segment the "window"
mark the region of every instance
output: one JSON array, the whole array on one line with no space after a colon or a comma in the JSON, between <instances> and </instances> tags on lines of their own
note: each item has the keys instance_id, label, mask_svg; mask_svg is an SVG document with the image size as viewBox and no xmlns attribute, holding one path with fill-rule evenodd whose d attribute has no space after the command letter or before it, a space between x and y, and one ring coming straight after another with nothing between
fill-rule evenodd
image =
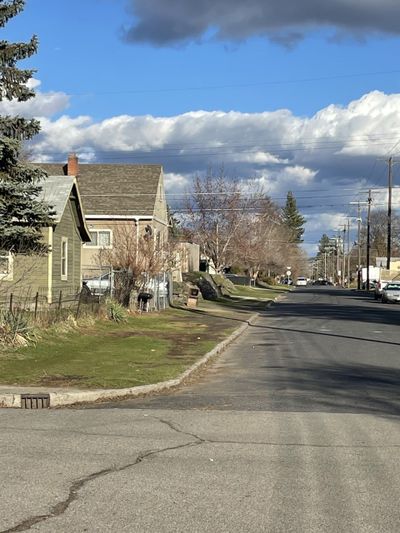
<instances>
[{"instance_id":1,"label":"window","mask_svg":"<svg viewBox=\"0 0 400 533\"><path fill-rule=\"evenodd\" d=\"M68 278L68 240L66 237L62 237L61 240L61 280L67 280Z\"/></svg>"},{"instance_id":2,"label":"window","mask_svg":"<svg viewBox=\"0 0 400 533\"><path fill-rule=\"evenodd\" d=\"M13 281L13 257L11 252L0 251L0 280L7 281Z\"/></svg>"},{"instance_id":3,"label":"window","mask_svg":"<svg viewBox=\"0 0 400 533\"><path fill-rule=\"evenodd\" d=\"M91 242L84 245L86 246L96 248L111 248L112 244L112 230L91 230L90 232Z\"/></svg>"}]
</instances>

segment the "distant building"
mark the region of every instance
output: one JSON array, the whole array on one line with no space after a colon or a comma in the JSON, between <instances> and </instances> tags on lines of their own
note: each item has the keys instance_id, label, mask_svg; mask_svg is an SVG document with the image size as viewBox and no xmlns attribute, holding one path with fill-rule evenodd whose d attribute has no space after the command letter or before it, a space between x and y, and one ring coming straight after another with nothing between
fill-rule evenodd
<instances>
[{"instance_id":1,"label":"distant building","mask_svg":"<svg viewBox=\"0 0 400 533\"><path fill-rule=\"evenodd\" d=\"M399 270L400 272L400 257L391 257L390 260L390 270ZM376 265L374 266L380 267L386 269L387 263L387 258L385 257L376 257Z\"/></svg>"}]
</instances>

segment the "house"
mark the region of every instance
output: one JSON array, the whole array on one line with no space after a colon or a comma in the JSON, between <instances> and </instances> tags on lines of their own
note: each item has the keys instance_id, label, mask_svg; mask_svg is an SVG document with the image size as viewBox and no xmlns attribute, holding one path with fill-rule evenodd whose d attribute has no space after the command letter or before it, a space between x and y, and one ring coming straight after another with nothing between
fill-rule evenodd
<instances>
[{"instance_id":1,"label":"house","mask_svg":"<svg viewBox=\"0 0 400 533\"><path fill-rule=\"evenodd\" d=\"M57 174L61 173L65 176L76 178L80 189L86 221L91 237L91 242L84 245L82 253L82 266L84 279L99 274L99 251L113 246L121 228L126 228L135 239L147 232L152 235L155 240L162 243L168 241L168 215L164 189L163 170L161 165L150 164L146 165L126 164L80 164L75 154L69 154L67 165L43 164L39 165L50 174Z\"/></svg>"},{"instance_id":2,"label":"house","mask_svg":"<svg viewBox=\"0 0 400 533\"><path fill-rule=\"evenodd\" d=\"M43 228L43 242L50 248L47 255L15 255L2 253L0 265L0 285L2 293L15 291L22 295L34 297L37 292L50 303L57 300L61 290L64 295L72 295L80 291L82 284L81 266L82 258L82 245L90 242L89 230L84 219L82 204L76 179L72 176L54 175L46 178L41 184L42 188L41 198L54 208L53 224L47 228Z\"/></svg>"},{"instance_id":3,"label":"house","mask_svg":"<svg viewBox=\"0 0 400 533\"><path fill-rule=\"evenodd\" d=\"M200 247L198 244L187 242L179 242L176 247L175 252L175 264L172 270L172 274L173 280L179 282L183 281L182 274L192 272L198 272L200 269Z\"/></svg>"},{"instance_id":4,"label":"house","mask_svg":"<svg viewBox=\"0 0 400 533\"><path fill-rule=\"evenodd\" d=\"M400 271L400 258L398 257L392 257L390 258L390 262L391 270L393 270ZM376 257L376 266L379 267L386 269L387 263L387 258L385 257Z\"/></svg>"}]
</instances>

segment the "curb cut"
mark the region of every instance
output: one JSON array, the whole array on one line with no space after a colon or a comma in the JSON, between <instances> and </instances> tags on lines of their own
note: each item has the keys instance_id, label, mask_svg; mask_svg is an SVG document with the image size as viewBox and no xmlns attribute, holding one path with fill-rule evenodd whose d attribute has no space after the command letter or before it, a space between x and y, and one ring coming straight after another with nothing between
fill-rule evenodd
<instances>
[{"instance_id":1,"label":"curb cut","mask_svg":"<svg viewBox=\"0 0 400 533\"><path fill-rule=\"evenodd\" d=\"M93 403L99 400L116 400L124 398L133 398L146 395L152 393L158 393L176 388L186 381L190 376L201 369L211 360L220 354L253 323L252 322L259 316L259 312L250 317L247 321L238 328L228 337L222 341L178 377L173 379L153 384L120 389L105 389L73 391L50 392L50 408L85 403ZM22 394L18 393L0 393L0 408L22 408Z\"/></svg>"}]
</instances>

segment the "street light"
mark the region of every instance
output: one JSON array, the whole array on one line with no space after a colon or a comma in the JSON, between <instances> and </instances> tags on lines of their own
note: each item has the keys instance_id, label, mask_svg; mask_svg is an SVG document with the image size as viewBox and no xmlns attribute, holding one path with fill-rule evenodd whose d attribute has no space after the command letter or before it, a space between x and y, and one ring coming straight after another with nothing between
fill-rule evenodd
<instances>
[{"instance_id":1,"label":"street light","mask_svg":"<svg viewBox=\"0 0 400 533\"><path fill-rule=\"evenodd\" d=\"M352 217L357 220L358 224L358 236L357 240L358 250L358 256L357 277L357 289L360 290L361 288L361 277L360 273L362 272L361 268L361 224L362 220L361 215L361 205L368 205L368 201L358 201L356 202L350 202L350 205L358 205L358 210L357 217Z\"/></svg>"}]
</instances>

